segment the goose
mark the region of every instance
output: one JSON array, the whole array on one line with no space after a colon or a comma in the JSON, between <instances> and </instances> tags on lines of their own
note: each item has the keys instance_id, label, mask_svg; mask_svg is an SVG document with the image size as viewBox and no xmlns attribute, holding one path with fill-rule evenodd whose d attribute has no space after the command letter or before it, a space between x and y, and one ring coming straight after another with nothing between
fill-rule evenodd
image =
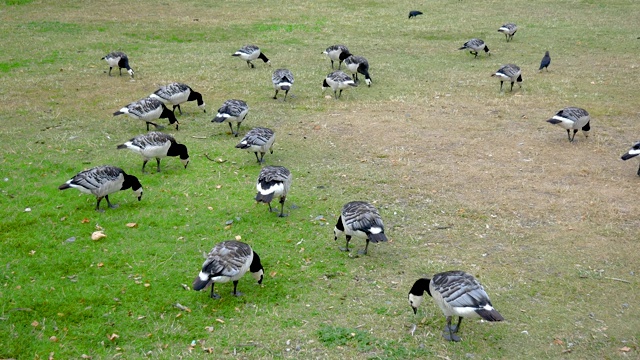
<instances>
[{"instance_id":1,"label":"goose","mask_svg":"<svg viewBox=\"0 0 640 360\"><path fill-rule=\"evenodd\" d=\"M110 66L109 71L109 76L111 76L111 72L113 67L118 67L120 72L120 77L122 74L120 69L125 68L132 78L134 78L134 70L130 67L128 57L125 53L121 52L110 52L110 53L101 58L101 60L105 60L108 64Z\"/></svg>"},{"instance_id":2,"label":"goose","mask_svg":"<svg viewBox=\"0 0 640 360\"><path fill-rule=\"evenodd\" d=\"M275 139L275 135L272 129L257 127L250 130L236 146L236 148L243 149L254 153L258 162L262 164L264 155L268 151L273 155L273 149L272 149ZM258 159L258 151L262 155Z\"/></svg>"},{"instance_id":3,"label":"goose","mask_svg":"<svg viewBox=\"0 0 640 360\"><path fill-rule=\"evenodd\" d=\"M287 168L280 166L267 166L261 169L256 186L258 192L255 198L256 201L266 203L269 205L269 211L272 212L271 202L275 196L280 198L281 209L279 217L287 216L283 212L284 204L292 182L292 176L290 172Z\"/></svg>"},{"instance_id":4,"label":"goose","mask_svg":"<svg viewBox=\"0 0 640 360\"><path fill-rule=\"evenodd\" d=\"M626 153L622 155L621 159L626 161L627 160L632 158L640 154L640 142L636 142ZM637 174L639 177L640 175L640 169L639 167Z\"/></svg>"},{"instance_id":5,"label":"goose","mask_svg":"<svg viewBox=\"0 0 640 360\"><path fill-rule=\"evenodd\" d=\"M147 131L149 131L149 124L154 125L157 129L162 129L163 127L151 121L161 118L168 118L171 125L172 124L176 123L176 130L178 130L179 123L173 112L168 109L160 100L147 97L129 104L117 111L113 113L113 116L117 116L122 114L126 114L133 118L146 121Z\"/></svg>"},{"instance_id":6,"label":"goose","mask_svg":"<svg viewBox=\"0 0 640 360\"><path fill-rule=\"evenodd\" d=\"M548 66L550 65L551 59L549 53L549 51L546 51L545 54L542 59L540 64L539 71L541 71L545 68L548 72Z\"/></svg>"},{"instance_id":7,"label":"goose","mask_svg":"<svg viewBox=\"0 0 640 360\"><path fill-rule=\"evenodd\" d=\"M360 254L367 255L369 242L377 243L380 242L385 242L388 240L384 232L384 226L380 215L377 209L372 205L366 202L360 201L353 201L344 205L334 229L334 241L344 233L346 236L346 247L339 249L343 251L349 251L349 243L352 236L366 239L366 245L364 251L359 251Z\"/></svg>"},{"instance_id":8,"label":"goose","mask_svg":"<svg viewBox=\"0 0 640 360\"><path fill-rule=\"evenodd\" d=\"M340 70L343 60L350 56L351 54L348 49L345 45L331 45L322 53L328 56L331 61L332 69L334 69L334 61L338 61Z\"/></svg>"},{"instance_id":9,"label":"goose","mask_svg":"<svg viewBox=\"0 0 640 360\"><path fill-rule=\"evenodd\" d=\"M237 291L238 281L248 270L258 283L262 284L264 274L264 270L258 255L248 244L238 241L232 240L218 243L213 248L208 254L200 272L193 282L193 289L199 291L205 288L210 284L211 286L210 298L220 299L220 296L214 292L214 287L215 283L224 283L232 281L234 286L233 291L233 296L242 296L243 294Z\"/></svg>"},{"instance_id":10,"label":"goose","mask_svg":"<svg viewBox=\"0 0 640 360\"><path fill-rule=\"evenodd\" d=\"M327 75L324 81L322 86L323 92L330 87L334 92L334 96L337 100L341 95L343 90L352 87L357 87L357 84L348 75L341 71L337 70Z\"/></svg>"},{"instance_id":11,"label":"goose","mask_svg":"<svg viewBox=\"0 0 640 360\"><path fill-rule=\"evenodd\" d=\"M109 199L109 195L118 191L131 188L140 202L143 192L142 186L139 181L135 176L126 174L122 169L114 166L98 166L78 173L71 179L59 186L59 190L65 190L71 188L76 188L82 193L95 195L97 199L96 211L103 212L100 208L100 201L105 198L110 208L117 208L119 205L112 204Z\"/></svg>"},{"instance_id":12,"label":"goose","mask_svg":"<svg viewBox=\"0 0 640 360\"><path fill-rule=\"evenodd\" d=\"M270 65L270 61L261 51L259 47L255 45L245 45L233 54L231 56L239 57L243 60L245 60L250 68L255 68L255 66L252 62L253 60L260 59L265 63Z\"/></svg>"},{"instance_id":13,"label":"goose","mask_svg":"<svg viewBox=\"0 0 640 360\"><path fill-rule=\"evenodd\" d=\"M287 69L276 69L272 75L272 81L275 91L275 95L274 93L273 99L277 99L278 90L285 91L284 101L286 101L286 97L292 86L294 82L294 78L292 72Z\"/></svg>"},{"instance_id":14,"label":"goose","mask_svg":"<svg viewBox=\"0 0 640 360\"><path fill-rule=\"evenodd\" d=\"M498 31L504 34L506 38L507 42L509 42L513 37L517 31L517 25L513 23L506 23L499 28Z\"/></svg>"},{"instance_id":15,"label":"goose","mask_svg":"<svg viewBox=\"0 0 640 360\"><path fill-rule=\"evenodd\" d=\"M158 99L166 105L173 104L173 112L177 108L182 115L180 104L190 101L196 101L198 107L202 109L206 113L205 105L201 93L195 91L186 84L174 82L161 87L148 97Z\"/></svg>"},{"instance_id":16,"label":"goose","mask_svg":"<svg viewBox=\"0 0 640 360\"><path fill-rule=\"evenodd\" d=\"M479 51L483 51L489 55L490 55L490 51L489 49L483 40L476 38L474 38L464 43L463 46L457 50L461 50L468 49L470 53L475 55L475 58L479 57L478 56Z\"/></svg>"},{"instance_id":17,"label":"goose","mask_svg":"<svg viewBox=\"0 0 640 360\"><path fill-rule=\"evenodd\" d=\"M139 135L122 144L118 145L116 149L128 149L140 154L144 158L142 169L143 174L147 163L151 158L156 158L157 164L157 172L160 172L160 164L161 158L169 156L179 156L185 170L190 161L188 151L186 146L182 144L178 144L173 136L160 132L150 132L146 134Z\"/></svg>"},{"instance_id":18,"label":"goose","mask_svg":"<svg viewBox=\"0 0 640 360\"><path fill-rule=\"evenodd\" d=\"M218 110L218 112L212 121L213 122L221 123L226 121L228 123L232 133L237 138L239 131L239 127L242 121L246 118L249 108L246 102L242 100L231 99L225 101L222 106ZM233 121L237 122L236 132L233 131L233 128L231 122Z\"/></svg>"},{"instance_id":19,"label":"goose","mask_svg":"<svg viewBox=\"0 0 640 360\"><path fill-rule=\"evenodd\" d=\"M547 120L548 123L559 125L567 131L569 141L573 143L576 134L581 128L586 138L590 129L590 115L585 109L574 107L567 107L557 112L552 118ZM573 130L573 136L571 136L571 130Z\"/></svg>"},{"instance_id":20,"label":"goose","mask_svg":"<svg viewBox=\"0 0 640 360\"><path fill-rule=\"evenodd\" d=\"M420 11L414 10L412 11L410 11L409 14L408 19L411 19L412 17L416 17L416 16L424 14Z\"/></svg>"},{"instance_id":21,"label":"goose","mask_svg":"<svg viewBox=\"0 0 640 360\"><path fill-rule=\"evenodd\" d=\"M361 56L356 56L352 55L345 59L344 63L349 71L353 74L353 77L356 83L358 82L358 73L359 73L365 76L365 83L370 87L372 82L369 73L369 65L367 59Z\"/></svg>"},{"instance_id":22,"label":"goose","mask_svg":"<svg viewBox=\"0 0 640 360\"><path fill-rule=\"evenodd\" d=\"M422 301L425 291L430 295L443 312L447 322L442 335L447 341L461 341L460 337L457 336L463 317L479 317L488 321L504 321L503 317L498 311L494 309L489 298L482 285L471 275L462 271L448 271L433 275L433 279L421 278L414 283L408 295L408 300L415 314ZM459 316L457 325L451 326L452 316Z\"/></svg>"},{"instance_id":23,"label":"goose","mask_svg":"<svg viewBox=\"0 0 640 360\"><path fill-rule=\"evenodd\" d=\"M516 65L512 64L508 64L503 66L493 74L490 76L497 77L500 81L501 86L499 91L502 91L503 87L503 81L510 81L511 85L511 92L513 89L514 82L517 82L521 89L522 78L521 73L521 69Z\"/></svg>"}]
</instances>

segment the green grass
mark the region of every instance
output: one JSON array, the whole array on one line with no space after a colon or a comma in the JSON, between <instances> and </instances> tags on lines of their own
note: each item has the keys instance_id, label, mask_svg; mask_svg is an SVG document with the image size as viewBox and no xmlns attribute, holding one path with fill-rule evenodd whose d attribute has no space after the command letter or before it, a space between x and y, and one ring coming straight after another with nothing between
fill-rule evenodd
<instances>
[{"instance_id":1,"label":"green grass","mask_svg":"<svg viewBox=\"0 0 640 360\"><path fill-rule=\"evenodd\" d=\"M414 3L324 1L309 3L257 2L101 3L6 1L0 6L0 70L5 86L0 87L0 275L0 358L107 358L363 358L538 359L564 357L608 359L637 357L640 325L637 296L638 162L618 160L637 137L638 14L640 4L630 0L603 1L477 2L438 0L416 7ZM111 113L171 81L183 81L205 95L206 115L192 103L183 105L180 130L167 129L189 148L191 162L185 171L175 158L162 159L162 173L141 173L142 159L115 146L144 131L144 123ZM439 309L427 300L415 316L406 302L407 292L416 278L455 268L477 275L507 322L463 321L460 343L448 344L439 336L445 321ZM287 166L295 177L283 220L253 201L259 167L253 155L238 151L226 125L209 122L223 100L240 97L251 107L240 133L256 126L272 127L277 133L274 155L266 154L266 164ZM239 281L244 297L231 297L232 284L215 286L222 300L208 299L208 292L187 291L212 245L239 236L260 254L267 274L261 287L249 276ZM128 191L112 194L118 209L95 213L95 197L56 188L82 169L110 163L138 176L145 189L140 203ZM377 204L392 242L370 246L369 256L355 256L365 243L354 239L351 256L337 250L345 238L333 242L333 226L343 203L360 198ZM346 91L338 102L319 91L330 65L321 52L332 44L344 44L370 61L373 84ZM568 144L564 130L543 122L563 106L584 106L593 116L591 136ZM517 63L523 70L523 89L501 94L491 74L504 63ZM297 78L287 103L272 100L271 72L280 66L289 68ZM100 58L114 49L127 52L137 78L107 76L108 66ZM254 70L230 55L242 45L257 43L271 60L272 68L258 61ZM473 36L487 41L493 56L474 57L456 49ZM521 27L509 44L496 29L509 20ZM549 72L536 72L545 49L553 56ZM94 242L89 236L100 227L108 237ZM426 14L409 21L406 14L415 8Z\"/></svg>"}]
</instances>

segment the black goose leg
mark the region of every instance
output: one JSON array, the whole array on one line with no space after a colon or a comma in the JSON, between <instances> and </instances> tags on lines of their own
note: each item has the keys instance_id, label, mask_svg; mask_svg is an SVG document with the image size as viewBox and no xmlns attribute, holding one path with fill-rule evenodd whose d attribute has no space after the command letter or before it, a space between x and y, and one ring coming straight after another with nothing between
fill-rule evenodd
<instances>
[{"instance_id":1,"label":"black goose leg","mask_svg":"<svg viewBox=\"0 0 640 360\"><path fill-rule=\"evenodd\" d=\"M286 196L282 196L280 199L281 209L279 216L280 217L285 217L288 216L283 213L284 205L286 198Z\"/></svg>"},{"instance_id":2,"label":"black goose leg","mask_svg":"<svg viewBox=\"0 0 640 360\"><path fill-rule=\"evenodd\" d=\"M366 245L364 251L358 251L358 253L363 255L367 255L368 251L369 240L367 237L366 241Z\"/></svg>"},{"instance_id":3,"label":"black goose leg","mask_svg":"<svg viewBox=\"0 0 640 360\"><path fill-rule=\"evenodd\" d=\"M258 158L258 154L259 153L255 152L254 153L258 162L260 163L261 161L262 160Z\"/></svg>"},{"instance_id":4,"label":"black goose leg","mask_svg":"<svg viewBox=\"0 0 640 360\"><path fill-rule=\"evenodd\" d=\"M277 99L278 90L276 88L275 93L273 97L273 99ZM285 97L286 99L286 94Z\"/></svg>"},{"instance_id":5,"label":"black goose leg","mask_svg":"<svg viewBox=\"0 0 640 360\"><path fill-rule=\"evenodd\" d=\"M510 90L512 93L513 89L514 82L511 82L511 86Z\"/></svg>"},{"instance_id":6,"label":"black goose leg","mask_svg":"<svg viewBox=\"0 0 640 360\"><path fill-rule=\"evenodd\" d=\"M104 212L104 210L101 210L99 207L101 201L103 197L97 197L97 203L96 208L95 210L99 212Z\"/></svg>"},{"instance_id":7,"label":"black goose leg","mask_svg":"<svg viewBox=\"0 0 640 360\"><path fill-rule=\"evenodd\" d=\"M503 81L501 81L500 84L501 84L500 89L501 93L503 89Z\"/></svg>"},{"instance_id":8,"label":"black goose leg","mask_svg":"<svg viewBox=\"0 0 640 360\"><path fill-rule=\"evenodd\" d=\"M284 100L285 102L288 94L288 92L290 90L285 90L285 94L283 102Z\"/></svg>"},{"instance_id":9,"label":"black goose leg","mask_svg":"<svg viewBox=\"0 0 640 360\"><path fill-rule=\"evenodd\" d=\"M235 133L233 131L233 127L231 123L232 122L228 122L228 124L230 128L231 133L235 135Z\"/></svg>"},{"instance_id":10,"label":"black goose leg","mask_svg":"<svg viewBox=\"0 0 640 360\"><path fill-rule=\"evenodd\" d=\"M260 155L259 163L263 163L263 159L265 154L265 152L261 152L261 157ZM256 155L257 157L257 152Z\"/></svg>"},{"instance_id":11,"label":"black goose leg","mask_svg":"<svg viewBox=\"0 0 640 360\"><path fill-rule=\"evenodd\" d=\"M637 175L640 176L640 166L637 172Z\"/></svg>"},{"instance_id":12,"label":"black goose leg","mask_svg":"<svg viewBox=\"0 0 640 360\"><path fill-rule=\"evenodd\" d=\"M455 333L452 328L451 324L452 316L447 316L447 325L446 325L442 335L445 340L459 342L461 339Z\"/></svg>"},{"instance_id":13,"label":"black goose leg","mask_svg":"<svg viewBox=\"0 0 640 360\"><path fill-rule=\"evenodd\" d=\"M571 143L572 140L570 134L570 129L567 129L568 139Z\"/></svg>"},{"instance_id":14,"label":"black goose leg","mask_svg":"<svg viewBox=\"0 0 640 360\"><path fill-rule=\"evenodd\" d=\"M238 137L239 133L239 129L241 122L238 122L237 125L235 135L235 137Z\"/></svg>"},{"instance_id":15,"label":"black goose leg","mask_svg":"<svg viewBox=\"0 0 640 360\"><path fill-rule=\"evenodd\" d=\"M234 286L233 293L234 296L238 297L243 295L243 293L237 291L238 280L234 281L233 282Z\"/></svg>"},{"instance_id":16,"label":"black goose leg","mask_svg":"<svg viewBox=\"0 0 640 360\"><path fill-rule=\"evenodd\" d=\"M112 76L111 74L112 68L113 67L110 67L109 72L109 74L107 75Z\"/></svg>"},{"instance_id":17,"label":"black goose leg","mask_svg":"<svg viewBox=\"0 0 640 360\"><path fill-rule=\"evenodd\" d=\"M157 172L158 172L162 171L160 169L160 160L161 162L160 158L156 158L157 164Z\"/></svg>"},{"instance_id":18,"label":"black goose leg","mask_svg":"<svg viewBox=\"0 0 640 360\"><path fill-rule=\"evenodd\" d=\"M112 204L109 199L108 195L106 195L105 198L108 204L109 208L116 209L114 208L118 208L118 205L116 204Z\"/></svg>"},{"instance_id":19,"label":"black goose leg","mask_svg":"<svg viewBox=\"0 0 640 360\"><path fill-rule=\"evenodd\" d=\"M350 252L348 251L350 251L348 245L349 247L349 243L351 239L351 236L350 235L346 235L346 247L344 248L338 248L342 251Z\"/></svg>"},{"instance_id":20,"label":"black goose leg","mask_svg":"<svg viewBox=\"0 0 640 360\"><path fill-rule=\"evenodd\" d=\"M211 285L211 289L210 298L215 299L220 299L220 295L216 294L214 291L214 287L215 283L212 282Z\"/></svg>"},{"instance_id":21,"label":"black goose leg","mask_svg":"<svg viewBox=\"0 0 640 360\"><path fill-rule=\"evenodd\" d=\"M119 73L121 77L122 75L121 70L123 69L121 68L119 68Z\"/></svg>"},{"instance_id":22,"label":"black goose leg","mask_svg":"<svg viewBox=\"0 0 640 360\"><path fill-rule=\"evenodd\" d=\"M142 170L143 174L145 171L145 167L147 163L149 160L147 159L146 158L143 162Z\"/></svg>"}]
</instances>

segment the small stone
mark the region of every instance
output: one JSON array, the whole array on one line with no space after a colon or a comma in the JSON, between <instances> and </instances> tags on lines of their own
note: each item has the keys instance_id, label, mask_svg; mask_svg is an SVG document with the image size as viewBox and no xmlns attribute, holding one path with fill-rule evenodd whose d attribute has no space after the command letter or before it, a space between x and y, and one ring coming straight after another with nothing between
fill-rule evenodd
<instances>
[{"instance_id":1,"label":"small stone","mask_svg":"<svg viewBox=\"0 0 640 360\"><path fill-rule=\"evenodd\" d=\"M70 243L75 242L76 238L77 237L73 236L65 240L65 243Z\"/></svg>"}]
</instances>

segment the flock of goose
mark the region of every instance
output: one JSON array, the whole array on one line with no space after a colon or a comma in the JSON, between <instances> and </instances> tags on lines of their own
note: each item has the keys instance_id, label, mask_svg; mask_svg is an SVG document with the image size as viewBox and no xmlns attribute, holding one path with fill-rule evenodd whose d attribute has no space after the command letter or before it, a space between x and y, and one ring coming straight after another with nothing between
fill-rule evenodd
<instances>
[{"instance_id":1,"label":"flock of goose","mask_svg":"<svg viewBox=\"0 0 640 360\"><path fill-rule=\"evenodd\" d=\"M448 271L436 274L431 279L421 278L414 283L408 294L408 300L415 314L422 301L425 292L430 295L445 315L447 323L442 334L447 341L461 341L458 332L463 317L480 317L488 321L503 321L503 316L495 310L484 288L473 276L462 271ZM234 282L233 295L241 296L237 289L238 281L248 270L258 282L262 283L264 272L260 257L248 244L238 241L224 241L215 245L208 255L193 283L193 289L199 291L211 285L210 298L220 298L214 291L214 283ZM164 127L155 120L166 119L178 129L179 123L175 115L176 108L182 115L181 104L193 100L206 113L205 104L201 94L184 83L172 83L160 88L148 97L131 103L114 112L114 116L125 114L145 122L148 131L151 124L159 130ZM100 204L103 197L110 208L117 208L109 199L109 195L121 190L131 189L140 201L143 190L138 178L114 166L99 166L81 172L60 186L60 190L75 188L84 193L92 194L97 197L96 211L102 211ZM387 241L381 215L372 204L361 201L353 201L344 205L334 228L334 240L345 234L346 246L340 250L348 251L351 237L363 238L367 243L360 253L367 254L369 244ZM332 88L336 100L341 97L342 91L358 85L358 74L364 76L366 85L372 85L367 58L353 55L345 45L332 45L323 52L331 61L331 68L338 61L338 69L327 75L322 84L323 89ZM139 135L117 146L117 149L128 149L138 153L143 157L142 173L149 160L156 158L159 173L161 157L178 157L186 169L189 163L187 146L177 143L173 136L157 131L151 131L146 134ZM279 217L285 216L284 204L292 182L292 174L287 168L280 166L263 166L256 182L256 201L267 203L270 211L279 211L270 205L276 197L280 203ZM559 111L547 121L566 129L569 141L573 142L578 131L582 129L586 138L590 129L590 115L584 108L568 107ZM266 153L271 152L275 139L274 130L257 126L248 132L235 147L255 153L257 162L262 164ZM239 136L240 126L250 109L244 100L231 99L224 102L211 122L228 122L232 135ZM294 82L294 75L287 69L278 69L273 72L274 100L282 90L285 102ZM246 45L231 55L245 61L250 69L255 67L253 61L260 60L270 65L270 60L256 45ZM500 92L505 81L511 82L511 92L516 81L521 87L522 77L520 66L507 63L492 75L500 80ZM124 68L133 79L134 71L130 66L128 56L121 52L112 52L102 58L109 64L109 77L116 66L121 74ZM458 50L467 50L477 58L480 52L490 55L490 50L483 40L475 38L466 42ZM507 42L512 40L518 28L515 23L506 23L497 30L504 34ZM621 157L626 160L640 154L640 141ZM551 59L547 50L538 70L548 69ZM423 13L413 10L409 15L409 20ZM340 70L343 63L353 77ZM458 316L458 325L452 325L453 316ZM168 105L174 106L170 111Z\"/></svg>"}]
</instances>

